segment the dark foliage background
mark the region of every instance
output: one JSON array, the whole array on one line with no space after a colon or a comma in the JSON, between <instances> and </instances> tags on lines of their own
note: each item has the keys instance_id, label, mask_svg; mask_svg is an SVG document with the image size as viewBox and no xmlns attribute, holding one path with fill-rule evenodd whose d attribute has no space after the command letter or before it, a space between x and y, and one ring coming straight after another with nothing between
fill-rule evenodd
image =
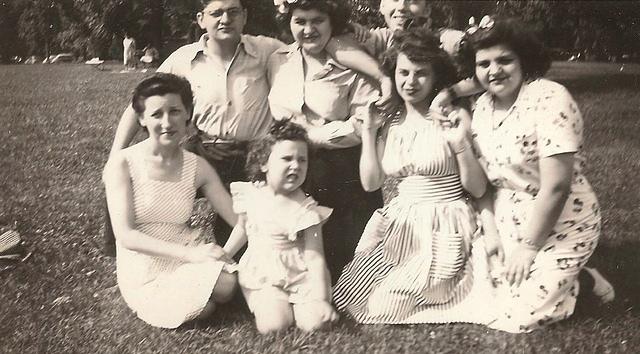
<instances>
[{"instance_id":1,"label":"dark foliage background","mask_svg":"<svg viewBox=\"0 0 640 354\"><path fill-rule=\"evenodd\" d=\"M137 40L139 49L151 42L164 56L180 45L187 43L198 37L200 30L194 21L199 1L195 0L172 1L168 0L0 0L0 61L9 62L15 55L24 58L31 55L42 57L55 53L72 52L77 59L98 56L104 59L121 57L121 42L125 32L129 32ZM536 0L520 1L514 0L492 1L455 1L429 0L429 5L433 25L464 29L470 16L481 17L485 14L495 13L519 16L539 30L549 46L559 51L583 53L589 59L617 60L624 54L631 56L640 53L640 1L546 1ZM249 4L250 20L246 29L247 33L277 36L280 32L274 20L275 9L272 0L250 0ZM371 26L381 26L385 23L378 12L379 0L344 0L350 2L353 22Z\"/></svg>"}]
</instances>

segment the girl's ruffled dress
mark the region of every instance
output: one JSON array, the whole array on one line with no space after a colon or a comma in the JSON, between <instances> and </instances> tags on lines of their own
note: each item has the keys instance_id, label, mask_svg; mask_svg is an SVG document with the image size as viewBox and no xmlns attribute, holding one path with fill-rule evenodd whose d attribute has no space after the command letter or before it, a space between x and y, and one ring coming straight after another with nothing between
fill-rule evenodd
<instances>
[{"instance_id":1,"label":"girl's ruffled dress","mask_svg":"<svg viewBox=\"0 0 640 354\"><path fill-rule=\"evenodd\" d=\"M303 303L316 300L322 294L314 294L308 280L306 263L304 259L304 231L310 227L323 224L331 215L332 209L321 206L310 196L303 200L295 212L286 214L274 206L273 197L266 193L264 184L247 182L234 182L230 185L234 211L239 214L246 214L246 229L249 246L239 262L238 270L240 286L251 311L260 305L257 295L261 291L278 290L272 293L280 295L283 301L294 303Z\"/></svg>"}]
</instances>

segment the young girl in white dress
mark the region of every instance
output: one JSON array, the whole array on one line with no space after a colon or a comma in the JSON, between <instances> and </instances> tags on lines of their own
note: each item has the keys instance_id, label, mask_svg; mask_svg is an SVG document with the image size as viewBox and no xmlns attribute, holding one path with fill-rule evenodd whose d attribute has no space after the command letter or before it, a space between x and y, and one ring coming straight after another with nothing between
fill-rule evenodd
<instances>
[{"instance_id":1,"label":"young girl in white dress","mask_svg":"<svg viewBox=\"0 0 640 354\"><path fill-rule=\"evenodd\" d=\"M248 248L240 260L238 270L241 288L250 309L255 316L258 332L265 333L287 329L294 324L305 331L312 331L338 318L331 304L329 275L324 256L322 236L322 226L333 210L318 205L314 199L304 193L301 187L306 178L309 161L309 142L305 129L288 121L275 122L267 136L253 145L249 153L247 163L249 174L253 182L235 182L230 184L234 211L239 215L238 222L223 250L231 257L248 241Z\"/></svg>"},{"instance_id":2,"label":"young girl in white dress","mask_svg":"<svg viewBox=\"0 0 640 354\"><path fill-rule=\"evenodd\" d=\"M108 207L116 240L117 282L121 293L128 306L144 321L156 327L175 328L187 321L211 314L215 303L229 300L235 289L236 276L223 269L226 262L232 262L225 255L221 247L203 240L198 229L192 229L186 224L192 212L196 190L200 188L211 204L227 222L234 224L237 218L231 207L231 200L214 169L203 159L180 148L180 141L185 135L191 114L193 98L189 83L184 79L171 74L157 74L142 81L134 90L132 105L140 118L139 123L148 131L149 137L143 141L116 153L105 166L104 177Z\"/></svg>"}]
</instances>

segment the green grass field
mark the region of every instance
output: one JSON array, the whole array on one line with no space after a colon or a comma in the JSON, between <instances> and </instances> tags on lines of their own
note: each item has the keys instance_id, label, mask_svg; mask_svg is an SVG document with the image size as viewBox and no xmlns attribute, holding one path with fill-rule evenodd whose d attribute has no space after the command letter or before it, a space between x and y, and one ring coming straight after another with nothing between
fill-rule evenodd
<instances>
[{"instance_id":1,"label":"green grass field","mask_svg":"<svg viewBox=\"0 0 640 354\"><path fill-rule=\"evenodd\" d=\"M578 100L586 122L585 147L589 162L586 173L597 192L603 208L604 234L592 262L608 276L616 288L618 298L609 306L583 305L571 319L531 334L512 335L473 325L360 326L343 319L331 330L310 334L294 330L279 335L259 336L255 330L251 318L240 301L220 309L211 321L186 325L176 331L152 328L136 318L121 299L116 287L114 259L101 256L102 192L100 176L119 116L126 104L133 87L146 73L121 74L115 64L102 71L83 65L0 66L0 225L16 227L35 250L34 256L26 263L11 271L0 273L0 353L98 353L111 352L222 353L323 352L346 353L431 352L443 353L476 352L554 353L577 352L608 353L635 352L640 345L640 261L638 254L640 243L640 189L637 174L640 168L640 65L603 64L589 63L555 63L549 77L566 85Z\"/></svg>"}]
</instances>

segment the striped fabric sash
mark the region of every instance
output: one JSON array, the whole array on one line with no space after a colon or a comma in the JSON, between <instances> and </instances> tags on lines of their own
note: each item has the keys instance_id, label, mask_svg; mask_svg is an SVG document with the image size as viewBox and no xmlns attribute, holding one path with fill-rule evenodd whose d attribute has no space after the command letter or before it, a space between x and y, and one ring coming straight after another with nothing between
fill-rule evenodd
<instances>
[{"instance_id":1,"label":"striped fabric sash","mask_svg":"<svg viewBox=\"0 0 640 354\"><path fill-rule=\"evenodd\" d=\"M410 198L418 201L449 202L463 198L463 190L460 179L458 175L432 176L413 175L405 177L399 182L398 187L399 194L398 197L403 198Z\"/></svg>"}]
</instances>

